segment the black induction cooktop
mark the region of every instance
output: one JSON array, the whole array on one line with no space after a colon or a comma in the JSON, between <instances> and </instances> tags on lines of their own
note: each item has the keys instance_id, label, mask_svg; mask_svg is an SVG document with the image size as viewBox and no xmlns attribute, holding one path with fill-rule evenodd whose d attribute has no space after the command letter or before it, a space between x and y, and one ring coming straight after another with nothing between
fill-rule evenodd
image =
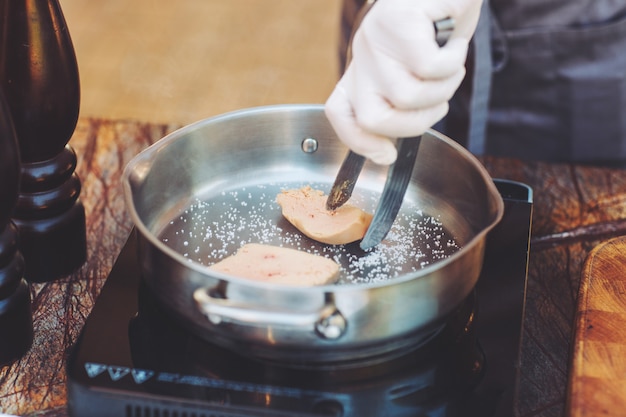
<instances>
[{"instance_id":1,"label":"black induction cooktop","mask_svg":"<svg viewBox=\"0 0 626 417\"><path fill-rule=\"evenodd\" d=\"M75 346L68 362L68 409L71 416L181 417L318 416L346 417L350 416L509 417L513 415L519 364L519 352L524 310L532 205L532 190L524 184L502 180L495 180L505 202L505 215L500 224L489 235L483 271L475 291L451 316L444 327L426 343L385 360L342 367L295 369L280 363L270 363L238 354L202 340L186 330L170 312L163 310L143 283L137 259L135 233L131 233L110 274Z\"/></svg>"}]
</instances>

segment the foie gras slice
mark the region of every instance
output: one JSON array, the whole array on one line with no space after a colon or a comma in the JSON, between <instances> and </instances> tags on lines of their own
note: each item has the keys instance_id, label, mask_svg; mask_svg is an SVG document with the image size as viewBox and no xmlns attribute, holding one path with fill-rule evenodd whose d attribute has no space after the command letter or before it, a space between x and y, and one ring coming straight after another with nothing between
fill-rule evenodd
<instances>
[{"instance_id":1,"label":"foie gras slice","mask_svg":"<svg viewBox=\"0 0 626 417\"><path fill-rule=\"evenodd\" d=\"M210 269L231 275L263 282L296 286L311 286L335 283L339 276L339 265L331 259L294 249L254 243L249 243L241 247L236 254L226 258L210 266Z\"/></svg>"},{"instance_id":2,"label":"foie gras slice","mask_svg":"<svg viewBox=\"0 0 626 417\"><path fill-rule=\"evenodd\" d=\"M277 197L277 203L281 206L283 216L302 233L310 238L323 243L334 245L351 243L363 238L371 222L373 216L359 208L349 204L345 204L336 210L332 211L327 210L325 206L327 197L322 191L313 189L309 185L299 189L282 191Z\"/></svg>"}]
</instances>

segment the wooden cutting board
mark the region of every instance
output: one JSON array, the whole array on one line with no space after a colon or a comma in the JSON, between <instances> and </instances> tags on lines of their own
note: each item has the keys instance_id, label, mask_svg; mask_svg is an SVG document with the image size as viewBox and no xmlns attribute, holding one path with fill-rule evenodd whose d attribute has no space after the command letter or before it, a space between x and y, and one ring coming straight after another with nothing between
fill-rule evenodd
<instances>
[{"instance_id":1,"label":"wooden cutting board","mask_svg":"<svg viewBox=\"0 0 626 417\"><path fill-rule=\"evenodd\" d=\"M600 244L589 253L582 272L575 326L567 408L569 417L626 416L626 237L618 237Z\"/></svg>"}]
</instances>

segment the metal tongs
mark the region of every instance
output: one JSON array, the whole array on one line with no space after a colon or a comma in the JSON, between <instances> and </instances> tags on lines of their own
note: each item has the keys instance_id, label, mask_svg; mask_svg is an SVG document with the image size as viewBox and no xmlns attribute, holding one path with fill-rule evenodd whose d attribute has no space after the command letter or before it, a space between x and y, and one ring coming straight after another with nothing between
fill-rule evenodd
<instances>
[{"instance_id":1,"label":"metal tongs","mask_svg":"<svg viewBox=\"0 0 626 417\"><path fill-rule=\"evenodd\" d=\"M368 250L378 245L386 236L395 220L401 206L412 174L422 136L408 138L399 138L397 142L398 156L394 164L390 166L382 193L371 223L364 237L360 243L361 249ZM349 151L340 168L334 183L330 191L326 204L327 210L335 210L348 201L351 196L357 180L365 161L364 157L353 152ZM441 46L445 45L454 29L454 19L447 18L434 22L436 38L437 43Z\"/></svg>"}]
</instances>

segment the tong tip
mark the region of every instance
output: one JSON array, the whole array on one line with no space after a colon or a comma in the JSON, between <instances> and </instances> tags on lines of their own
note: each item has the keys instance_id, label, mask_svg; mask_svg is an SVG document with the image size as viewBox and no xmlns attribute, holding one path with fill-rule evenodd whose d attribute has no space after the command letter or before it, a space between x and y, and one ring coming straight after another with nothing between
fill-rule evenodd
<instances>
[{"instance_id":1,"label":"tong tip","mask_svg":"<svg viewBox=\"0 0 626 417\"><path fill-rule=\"evenodd\" d=\"M347 202L350 198L354 189L357 180L365 161L364 157L351 151L349 151L342 164L336 177L327 199L326 208L331 211L335 210Z\"/></svg>"},{"instance_id":2,"label":"tong tip","mask_svg":"<svg viewBox=\"0 0 626 417\"><path fill-rule=\"evenodd\" d=\"M337 209L347 202L350 197L350 192L354 187L354 181L347 179L342 182L333 186L330 192L326 202L326 210L333 211Z\"/></svg>"}]
</instances>

